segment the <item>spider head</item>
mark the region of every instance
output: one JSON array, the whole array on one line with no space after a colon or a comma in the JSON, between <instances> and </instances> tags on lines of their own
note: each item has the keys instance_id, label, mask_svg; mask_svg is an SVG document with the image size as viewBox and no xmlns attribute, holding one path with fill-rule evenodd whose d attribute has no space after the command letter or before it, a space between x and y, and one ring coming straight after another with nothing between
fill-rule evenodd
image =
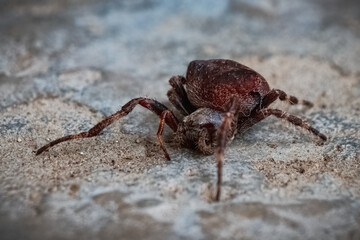
<instances>
[{"instance_id":1,"label":"spider head","mask_svg":"<svg viewBox=\"0 0 360 240\"><path fill-rule=\"evenodd\" d=\"M222 121L223 113L217 111L209 108L200 108L194 112L184 118L183 121L179 124L178 129L175 136L177 142L178 142L183 146L200 149L199 150L206 154L213 154L214 150L216 135L218 127L220 126Z\"/></svg>"}]
</instances>

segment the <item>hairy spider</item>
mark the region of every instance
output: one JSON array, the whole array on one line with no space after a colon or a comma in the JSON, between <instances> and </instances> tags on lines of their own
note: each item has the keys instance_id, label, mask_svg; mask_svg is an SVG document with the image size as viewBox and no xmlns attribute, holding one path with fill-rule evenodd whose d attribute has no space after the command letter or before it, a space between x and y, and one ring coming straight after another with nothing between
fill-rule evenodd
<instances>
[{"instance_id":1,"label":"hairy spider","mask_svg":"<svg viewBox=\"0 0 360 240\"><path fill-rule=\"evenodd\" d=\"M155 100L141 97L132 99L117 112L106 118L93 127L89 131L63 137L49 143L37 150L36 155L59 143L73 139L94 137L100 134L104 128L131 112L137 104L159 115L160 121L157 136L160 146L164 152L166 159L170 161L170 157L163 143L162 136L164 125L167 124L174 132L174 139L185 147L195 147L205 154L212 154L216 151L217 165L217 185L215 201L220 199L224 151L227 143L231 141L235 135L242 132L271 115L284 120L309 131L325 142L328 138L306 122L281 110L268 108L269 105L277 99L288 102L290 104L301 104L311 107L312 103L304 100L300 101L296 97L287 95L284 91L270 88L266 80L258 73L248 67L231 60L215 59L212 60L197 60L190 62L187 70L186 77L180 76L174 76L169 80L171 87L167 94L170 101L183 116L181 123L168 108Z\"/></svg>"}]
</instances>

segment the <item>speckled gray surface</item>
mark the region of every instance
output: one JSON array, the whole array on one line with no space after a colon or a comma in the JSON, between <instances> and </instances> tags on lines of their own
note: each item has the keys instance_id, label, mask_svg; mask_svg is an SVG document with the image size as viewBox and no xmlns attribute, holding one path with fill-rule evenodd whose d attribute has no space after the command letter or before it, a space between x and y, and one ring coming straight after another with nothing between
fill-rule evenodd
<instances>
[{"instance_id":1,"label":"speckled gray surface","mask_svg":"<svg viewBox=\"0 0 360 240\"><path fill-rule=\"evenodd\" d=\"M360 4L356 1L287 1L283 0L261 1L236 0L180 1L151 0L115 1L4 1L0 4L0 239L275 239L360 239L360 37ZM133 97L142 96L153 97L170 106L166 96L169 78L174 75L184 74L189 60L229 57L257 70L267 79L272 87L281 88L290 94L313 101L315 105L311 110L279 103L274 106L290 112L307 120L330 138L326 144L320 145L307 133L275 118L269 118L235 139L226 150L222 202L210 203L216 176L216 166L213 156L204 156L195 151L173 147L170 129L166 128L166 142L172 161L166 162L156 141L157 117L139 107L127 117L105 130L104 134L96 138L79 140L62 144L39 156L34 156L34 150L49 141L64 135L85 130L114 111Z\"/></svg>"}]
</instances>

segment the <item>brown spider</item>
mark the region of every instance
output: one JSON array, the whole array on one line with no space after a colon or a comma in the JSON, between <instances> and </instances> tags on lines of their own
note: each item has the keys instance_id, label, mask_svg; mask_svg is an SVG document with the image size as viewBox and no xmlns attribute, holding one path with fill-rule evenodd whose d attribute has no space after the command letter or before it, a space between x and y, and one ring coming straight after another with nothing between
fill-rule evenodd
<instances>
[{"instance_id":1,"label":"brown spider","mask_svg":"<svg viewBox=\"0 0 360 240\"><path fill-rule=\"evenodd\" d=\"M132 99L117 112L101 121L88 131L63 137L53 141L40 148L36 153L38 155L49 148L59 143L73 139L94 137L100 134L104 128L131 112L137 104L157 114L161 119L157 133L158 140L167 160L171 160L161 138L165 122L175 133L175 140L183 146L190 147L196 147L205 154L213 154L216 150L218 174L217 189L215 198L216 202L220 199L223 157L226 144L234 138L235 134L240 133L269 116L273 115L278 118L282 118L295 125L304 128L324 141L328 138L304 121L297 117L277 109L266 108L278 98L291 104L301 104L311 107L312 103L304 100L300 102L296 97L287 95L284 91L277 89L271 90L266 80L259 74L253 70L241 64L231 60L217 59L213 60L197 60L190 62L187 70L186 77L180 76L174 76L169 81L172 88L168 91L167 95L170 101L184 116L181 123L167 107L155 100L141 97Z\"/></svg>"}]
</instances>

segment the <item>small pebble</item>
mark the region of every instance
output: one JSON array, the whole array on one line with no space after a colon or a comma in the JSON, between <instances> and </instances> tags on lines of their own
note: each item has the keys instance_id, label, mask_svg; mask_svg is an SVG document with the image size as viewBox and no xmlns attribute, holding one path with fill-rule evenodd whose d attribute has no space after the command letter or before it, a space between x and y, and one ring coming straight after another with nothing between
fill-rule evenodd
<instances>
[{"instance_id":1,"label":"small pebble","mask_svg":"<svg viewBox=\"0 0 360 240\"><path fill-rule=\"evenodd\" d=\"M19 142L22 142L22 140L23 139L19 138L18 137L17 142L21 143Z\"/></svg>"},{"instance_id":2,"label":"small pebble","mask_svg":"<svg viewBox=\"0 0 360 240\"><path fill-rule=\"evenodd\" d=\"M198 174L198 171L196 169L188 168L185 170L185 175L190 176L194 176Z\"/></svg>"},{"instance_id":3,"label":"small pebble","mask_svg":"<svg viewBox=\"0 0 360 240\"><path fill-rule=\"evenodd\" d=\"M84 153L82 152L80 152L80 155L84 155Z\"/></svg>"}]
</instances>

